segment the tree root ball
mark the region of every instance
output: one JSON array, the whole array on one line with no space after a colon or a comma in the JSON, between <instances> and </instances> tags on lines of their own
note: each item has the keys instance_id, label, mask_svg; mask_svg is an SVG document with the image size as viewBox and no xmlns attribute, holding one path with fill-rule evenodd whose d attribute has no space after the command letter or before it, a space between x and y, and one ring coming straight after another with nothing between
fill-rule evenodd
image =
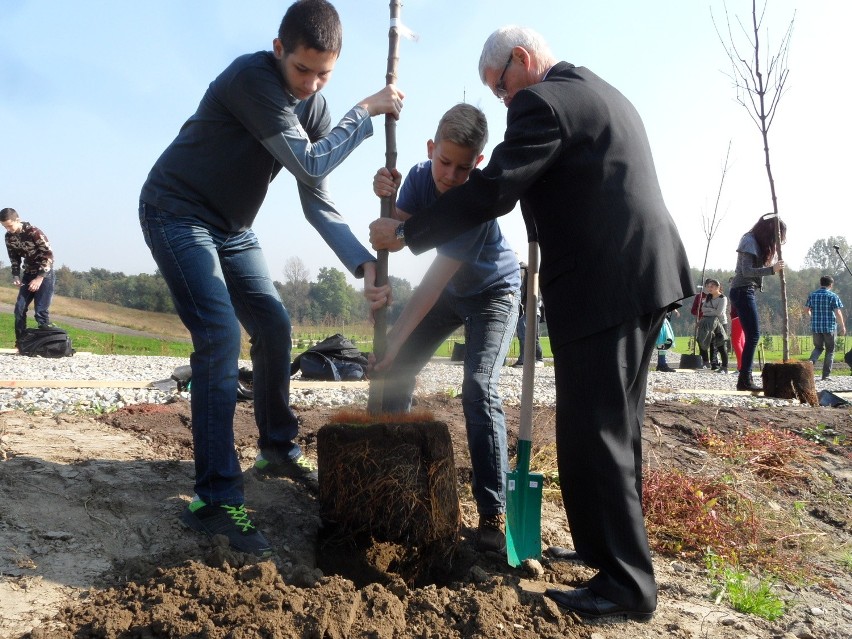
<instances>
[{"instance_id":1,"label":"tree root ball","mask_svg":"<svg viewBox=\"0 0 852 639\"><path fill-rule=\"evenodd\" d=\"M409 547L454 546L458 541L461 517L452 444L447 425L442 422L413 420L417 416L405 415L385 416L381 419L365 413L361 418L352 414L346 416L347 423L334 423L323 426L317 433L320 514L325 528L332 530L334 534L403 544ZM358 423L360 418L368 423Z\"/></svg>"},{"instance_id":2,"label":"tree root ball","mask_svg":"<svg viewBox=\"0 0 852 639\"><path fill-rule=\"evenodd\" d=\"M762 381L765 396L783 399L798 399L801 403L819 407L819 401L815 386L813 364L809 361L802 362L798 361L788 361L783 363L765 364L762 373Z\"/></svg>"}]
</instances>

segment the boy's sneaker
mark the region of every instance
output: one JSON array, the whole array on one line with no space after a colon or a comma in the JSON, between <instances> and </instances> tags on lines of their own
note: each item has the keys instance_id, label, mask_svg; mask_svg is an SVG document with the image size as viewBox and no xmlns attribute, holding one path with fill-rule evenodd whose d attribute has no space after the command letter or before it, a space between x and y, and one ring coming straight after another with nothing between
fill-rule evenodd
<instances>
[{"instance_id":1,"label":"boy's sneaker","mask_svg":"<svg viewBox=\"0 0 852 639\"><path fill-rule=\"evenodd\" d=\"M504 532L505 520L505 515L501 514L493 515L480 515L479 519L476 546L477 550L481 552L495 552L501 554L506 553L506 537Z\"/></svg>"},{"instance_id":2,"label":"boy's sneaker","mask_svg":"<svg viewBox=\"0 0 852 639\"><path fill-rule=\"evenodd\" d=\"M314 463L301 453L294 459L287 458L283 459L269 459L259 452L254 465L255 470L262 475L291 478L302 483L313 492L319 492L318 472L317 467Z\"/></svg>"},{"instance_id":3,"label":"boy's sneaker","mask_svg":"<svg viewBox=\"0 0 852 639\"><path fill-rule=\"evenodd\" d=\"M234 506L224 505L216 506L207 504L195 495L193 500L182 513L180 519L183 524L195 531L205 534L211 538L217 535L223 535L227 538L232 549L242 552L262 557L272 555L273 551L269 543L262 534L251 522L245 509L244 505Z\"/></svg>"},{"instance_id":4,"label":"boy's sneaker","mask_svg":"<svg viewBox=\"0 0 852 639\"><path fill-rule=\"evenodd\" d=\"M535 363L535 367L537 368L544 367L545 365L544 360L540 359L537 359Z\"/></svg>"}]
</instances>

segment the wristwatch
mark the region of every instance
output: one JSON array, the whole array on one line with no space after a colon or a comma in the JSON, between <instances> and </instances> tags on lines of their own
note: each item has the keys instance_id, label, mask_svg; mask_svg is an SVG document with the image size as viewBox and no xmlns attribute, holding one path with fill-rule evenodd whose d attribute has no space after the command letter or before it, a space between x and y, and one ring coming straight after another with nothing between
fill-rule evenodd
<instances>
[{"instance_id":1,"label":"wristwatch","mask_svg":"<svg viewBox=\"0 0 852 639\"><path fill-rule=\"evenodd\" d=\"M404 221L396 227L395 232L395 239L399 241L404 247L406 243L405 241Z\"/></svg>"}]
</instances>

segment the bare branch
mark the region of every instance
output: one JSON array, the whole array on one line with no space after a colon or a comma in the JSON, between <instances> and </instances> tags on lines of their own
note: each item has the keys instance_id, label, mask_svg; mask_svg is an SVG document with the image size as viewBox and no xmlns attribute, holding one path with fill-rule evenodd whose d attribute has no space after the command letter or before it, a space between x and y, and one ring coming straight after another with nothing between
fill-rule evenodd
<instances>
[{"instance_id":1,"label":"bare branch","mask_svg":"<svg viewBox=\"0 0 852 639\"><path fill-rule=\"evenodd\" d=\"M728 146L723 167L712 218L708 219L706 215L702 215L702 225L707 242L706 243L704 261L702 267L701 282L703 283L706 270L706 266L711 242L717 231L723 217L718 217L722 191L726 175L728 170L728 166L732 142L730 139ZM699 323L699 314L696 314L693 336L693 355L695 354L694 349L697 343L697 339Z\"/></svg>"}]
</instances>

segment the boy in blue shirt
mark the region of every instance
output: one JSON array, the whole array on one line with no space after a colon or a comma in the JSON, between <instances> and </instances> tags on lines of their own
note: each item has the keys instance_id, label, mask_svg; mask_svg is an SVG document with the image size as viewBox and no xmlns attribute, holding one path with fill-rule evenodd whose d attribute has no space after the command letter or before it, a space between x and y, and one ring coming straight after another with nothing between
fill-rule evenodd
<instances>
[{"instance_id":1,"label":"boy in blue shirt","mask_svg":"<svg viewBox=\"0 0 852 639\"><path fill-rule=\"evenodd\" d=\"M842 312L843 304L838 295L832 291L834 280L831 276L821 276L820 281L820 288L810 293L805 304L811 320L814 348L809 359L815 367L821 354L825 349L825 356L822 372L822 380L829 380L833 364L835 345L835 339L839 328L841 334L845 335L846 329Z\"/></svg>"},{"instance_id":2,"label":"boy in blue shirt","mask_svg":"<svg viewBox=\"0 0 852 639\"><path fill-rule=\"evenodd\" d=\"M409 412L417 375L437 349L458 327L465 326L464 375L462 397L473 475L473 492L479 514L477 548L481 551L505 552L505 475L508 468L505 418L498 390L499 374L513 336L517 319L520 278L518 261L495 220L480 225L436 248L439 253L388 335L385 355L373 368L384 375L383 412ZM487 140L487 122L483 112L469 104L457 104L441 118L434 140L427 141L427 161L413 166L400 189L401 173L380 169L374 180L374 192L381 197L391 197L399 190L394 217L403 221L414 215L450 189L466 181L470 173L483 158L482 151Z\"/></svg>"}]
</instances>

